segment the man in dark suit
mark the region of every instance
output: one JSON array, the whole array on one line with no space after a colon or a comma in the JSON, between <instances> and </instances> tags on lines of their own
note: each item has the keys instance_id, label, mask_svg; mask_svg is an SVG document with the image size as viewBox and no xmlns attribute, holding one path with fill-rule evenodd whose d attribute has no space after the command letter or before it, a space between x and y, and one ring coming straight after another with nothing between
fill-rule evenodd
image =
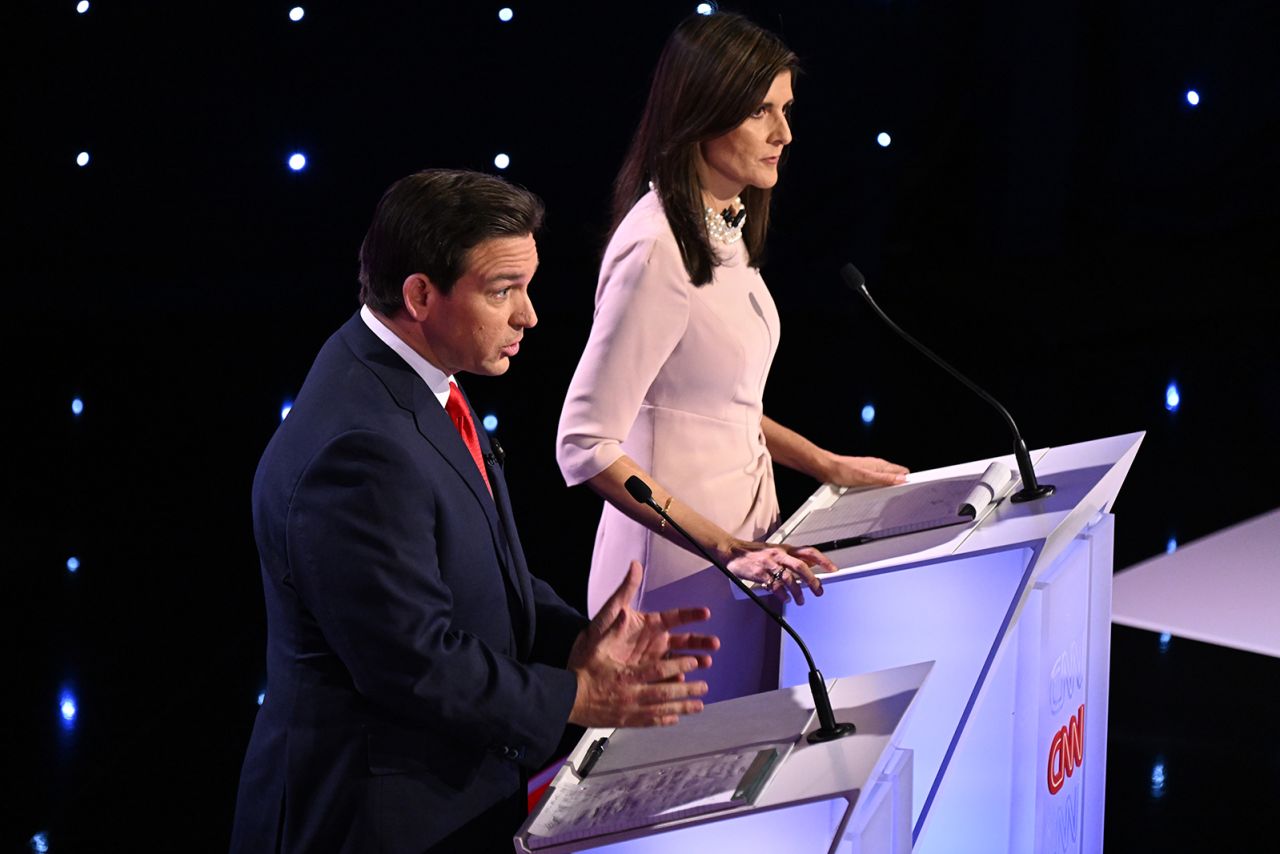
<instances>
[{"instance_id":1,"label":"man in dark suit","mask_svg":"<svg viewBox=\"0 0 1280 854\"><path fill-rule=\"evenodd\" d=\"M536 317L527 291L538 262L535 240L543 209L535 196L492 176L431 170L402 179L383 196L361 250L362 309L324 344L294 404L263 455L253 486L253 512L268 614L268 686L242 769L231 850L247 852L422 852L428 850L506 850L521 819L526 775L550 759L568 721L584 726L669 724L699 709L706 684L683 675L709 663L716 639L674 629L707 616L705 608L646 614L632 610L642 573L636 563L610 603L589 623L528 571L515 527L501 465L454 378L457 373L504 374Z\"/></svg>"}]
</instances>

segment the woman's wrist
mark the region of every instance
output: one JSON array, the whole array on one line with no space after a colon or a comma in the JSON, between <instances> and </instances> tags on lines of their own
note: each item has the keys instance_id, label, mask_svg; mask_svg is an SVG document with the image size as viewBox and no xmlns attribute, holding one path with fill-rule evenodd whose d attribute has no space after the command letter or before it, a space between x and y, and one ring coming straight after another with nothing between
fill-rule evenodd
<instances>
[{"instance_id":1,"label":"woman's wrist","mask_svg":"<svg viewBox=\"0 0 1280 854\"><path fill-rule=\"evenodd\" d=\"M837 457L834 453L815 446L814 458L811 464L810 476L821 483L831 483L836 480L837 468L836 461Z\"/></svg>"},{"instance_id":2,"label":"woman's wrist","mask_svg":"<svg viewBox=\"0 0 1280 854\"><path fill-rule=\"evenodd\" d=\"M727 564L743 552L742 546L744 542L738 538L725 534L710 550L715 557L722 563Z\"/></svg>"}]
</instances>

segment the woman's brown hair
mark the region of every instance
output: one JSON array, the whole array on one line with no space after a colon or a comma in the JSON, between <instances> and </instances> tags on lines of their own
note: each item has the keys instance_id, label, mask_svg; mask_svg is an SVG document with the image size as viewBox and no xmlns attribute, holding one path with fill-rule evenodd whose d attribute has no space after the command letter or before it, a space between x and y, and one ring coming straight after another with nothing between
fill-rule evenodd
<instances>
[{"instance_id":1,"label":"woman's brown hair","mask_svg":"<svg viewBox=\"0 0 1280 854\"><path fill-rule=\"evenodd\" d=\"M797 56L776 36L735 13L717 13L709 16L695 15L682 22L667 41L656 67L646 106L614 186L612 232L653 181L692 282L697 286L709 283L716 263L703 218L704 205L696 168L699 144L731 132L758 108L776 76L784 71L799 72ZM741 196L748 213L743 232L751 266L758 267L763 259L764 240L768 225L771 190L747 186Z\"/></svg>"}]
</instances>

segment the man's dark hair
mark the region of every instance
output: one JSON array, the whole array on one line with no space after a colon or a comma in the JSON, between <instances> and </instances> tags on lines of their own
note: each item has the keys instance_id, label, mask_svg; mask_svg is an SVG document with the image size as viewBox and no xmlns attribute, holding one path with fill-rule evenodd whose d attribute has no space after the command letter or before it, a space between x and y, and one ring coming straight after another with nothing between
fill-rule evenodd
<instances>
[{"instance_id":1,"label":"man's dark hair","mask_svg":"<svg viewBox=\"0 0 1280 854\"><path fill-rule=\"evenodd\" d=\"M382 196L360 250L360 300L372 309L389 316L403 306L402 287L406 278L416 273L425 274L443 293L448 293L465 270L468 254L475 246L491 238L535 235L543 222L544 208L542 201L531 192L490 175L467 171L425 170L396 181Z\"/></svg>"}]
</instances>

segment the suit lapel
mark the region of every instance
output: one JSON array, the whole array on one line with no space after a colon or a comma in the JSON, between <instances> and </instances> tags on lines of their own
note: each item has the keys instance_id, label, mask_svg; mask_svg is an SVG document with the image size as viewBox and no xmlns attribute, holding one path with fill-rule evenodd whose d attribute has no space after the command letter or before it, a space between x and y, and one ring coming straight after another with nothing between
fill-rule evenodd
<instances>
[{"instance_id":1,"label":"suit lapel","mask_svg":"<svg viewBox=\"0 0 1280 854\"><path fill-rule=\"evenodd\" d=\"M524 567L517 567L519 545L512 532L509 536L510 507L504 483L494 483L495 492L491 496L471 455L447 412L424 382L403 360L372 333L357 313L344 327L345 336L354 353L379 376L399 405L413 412L417 431L455 471L473 498L483 510L505 580L514 599L514 611L522 611L525 617L517 627L516 635L523 655L527 654L530 642L527 636L532 629L531 590ZM483 453L490 454L491 450L486 434L477 430ZM503 502L505 519L499 517L496 501ZM491 482L497 469L489 468Z\"/></svg>"},{"instance_id":2,"label":"suit lapel","mask_svg":"<svg viewBox=\"0 0 1280 854\"><path fill-rule=\"evenodd\" d=\"M492 498L471 455L452 420L431 391L419 380L413 387L415 421L420 434L439 452L456 472L469 490L472 496L483 508L495 536L500 529L500 524Z\"/></svg>"},{"instance_id":3,"label":"suit lapel","mask_svg":"<svg viewBox=\"0 0 1280 854\"><path fill-rule=\"evenodd\" d=\"M535 615L531 581L516 528L502 465L496 463L489 438L485 432L480 432L479 436L482 450L484 454L490 483L493 487L493 496L505 533L505 541L508 546L512 573L511 581L519 593L519 598L523 608L523 631L519 637L520 658L527 658L532 649L535 630Z\"/></svg>"},{"instance_id":4,"label":"suit lapel","mask_svg":"<svg viewBox=\"0 0 1280 854\"><path fill-rule=\"evenodd\" d=\"M490 494L471 455L452 420L425 384L419 381L414 389L418 397L415 413L420 433L436 447L466 482L473 496L484 509L497 554L512 597L512 614L519 656L526 658L531 647L532 613L532 593L525 569L519 565L518 544L510 523L511 513L505 483L497 467L489 467L488 472L494 492ZM485 432L477 431L482 454L491 455L491 447ZM479 424L479 420L464 391L463 396L474 423Z\"/></svg>"}]
</instances>

